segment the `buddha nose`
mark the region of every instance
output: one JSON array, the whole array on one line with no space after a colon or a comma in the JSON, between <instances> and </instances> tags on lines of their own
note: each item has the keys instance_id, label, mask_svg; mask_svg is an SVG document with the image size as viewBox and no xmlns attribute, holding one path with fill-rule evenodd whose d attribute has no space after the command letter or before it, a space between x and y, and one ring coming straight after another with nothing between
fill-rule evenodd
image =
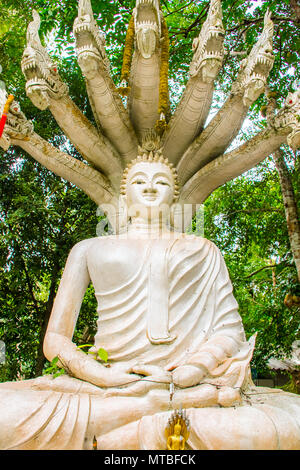
<instances>
[{"instance_id":1,"label":"buddha nose","mask_svg":"<svg viewBox=\"0 0 300 470\"><path fill-rule=\"evenodd\" d=\"M157 191L158 190L154 187L152 182L149 182L144 190L145 193L156 193Z\"/></svg>"}]
</instances>

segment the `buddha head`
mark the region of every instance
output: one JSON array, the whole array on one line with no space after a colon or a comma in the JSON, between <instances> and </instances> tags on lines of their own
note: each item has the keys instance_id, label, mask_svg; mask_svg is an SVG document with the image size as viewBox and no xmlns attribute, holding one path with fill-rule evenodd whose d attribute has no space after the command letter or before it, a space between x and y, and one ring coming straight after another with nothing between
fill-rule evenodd
<instances>
[{"instance_id":1,"label":"buddha head","mask_svg":"<svg viewBox=\"0 0 300 470\"><path fill-rule=\"evenodd\" d=\"M139 156L128 165L124 172L120 191L122 198L123 196L127 207L132 216L134 211L144 215L147 214L147 219L157 217L157 213L164 213L169 212L173 204L177 201L179 193L176 170L168 160L164 158L161 152L143 151Z\"/></svg>"}]
</instances>

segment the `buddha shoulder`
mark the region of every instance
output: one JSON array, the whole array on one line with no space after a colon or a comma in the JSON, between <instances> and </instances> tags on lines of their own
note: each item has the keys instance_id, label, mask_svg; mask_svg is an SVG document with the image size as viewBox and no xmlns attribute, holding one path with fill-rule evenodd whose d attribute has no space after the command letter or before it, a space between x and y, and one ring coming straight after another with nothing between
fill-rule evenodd
<instances>
[{"instance_id":1,"label":"buddha shoulder","mask_svg":"<svg viewBox=\"0 0 300 470\"><path fill-rule=\"evenodd\" d=\"M187 247L200 248L204 247L212 249L214 251L220 252L220 251L216 245L211 241L203 237L192 234L182 234L182 238L181 236L180 239L181 243Z\"/></svg>"},{"instance_id":2,"label":"buddha shoulder","mask_svg":"<svg viewBox=\"0 0 300 470\"><path fill-rule=\"evenodd\" d=\"M113 235L111 236L95 237L83 240L79 242L74 245L70 252L70 254L78 255L79 256L82 254L87 254L90 250L97 249L104 247L108 244L113 244L117 241L117 237Z\"/></svg>"},{"instance_id":3,"label":"buddha shoulder","mask_svg":"<svg viewBox=\"0 0 300 470\"><path fill-rule=\"evenodd\" d=\"M147 244L144 243L144 240L135 240L121 239L114 235L110 236L97 237L81 241L74 246L71 251L70 258L76 263L85 262L90 269L104 267L111 267L114 265L128 264L138 265L140 261L144 258L147 250Z\"/></svg>"},{"instance_id":4,"label":"buddha shoulder","mask_svg":"<svg viewBox=\"0 0 300 470\"><path fill-rule=\"evenodd\" d=\"M124 249L129 254L133 255L136 251L140 254L144 251L147 244L144 240L136 240L121 238L112 234L111 236L101 237L96 237L80 241L73 247L70 253L69 258L78 260L83 258L91 260L98 257L105 258L105 252L111 258L112 254L120 256L120 249L124 254ZM205 249L211 251L220 253L220 252L216 245L208 239L190 234L181 234L181 236L176 238L174 246L174 239L170 238L170 244L177 248L181 250L198 250Z\"/></svg>"}]
</instances>

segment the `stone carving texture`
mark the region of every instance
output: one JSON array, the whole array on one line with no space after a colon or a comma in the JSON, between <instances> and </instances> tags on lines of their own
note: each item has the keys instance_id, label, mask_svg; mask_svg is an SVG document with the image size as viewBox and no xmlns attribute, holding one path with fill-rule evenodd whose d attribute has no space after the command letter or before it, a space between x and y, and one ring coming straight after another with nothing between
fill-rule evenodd
<instances>
[{"instance_id":1,"label":"stone carving texture","mask_svg":"<svg viewBox=\"0 0 300 470\"><path fill-rule=\"evenodd\" d=\"M56 148L38 136L16 102L12 104L0 144L6 150L12 145L17 145L46 167L80 187L107 213L115 234L82 241L70 252L57 294L45 338L44 351L49 361L56 357L68 373L56 378L46 376L31 380L0 384L0 449L92 449L95 443L98 449L166 449L165 430L174 409L185 408L189 431L185 444L188 449L300 449L300 397L280 391L257 388L251 381L250 363L255 343L255 335L247 341L224 261L217 247L203 238L183 233L176 218L184 203L201 203L217 187L255 165L284 143L299 147L299 91L289 95L283 107L264 130L235 150L224 153L245 119L249 105L264 91L268 74L273 64L272 41L273 24L267 12L263 31L257 43L242 64L240 73L228 99L215 118L203 129L212 99L213 82L222 62L224 33L220 0L211 0L207 19L198 38L193 45L194 53L189 80L181 101L162 137L155 132L158 115L163 16L157 0L137 0L134 12L135 47L128 87L130 91L126 108L110 76L103 35L98 30L89 0L80 0L78 17L73 25L78 61L84 76L97 127L93 126L71 100L54 64L39 40L39 15L35 12L28 28L27 45L22 62L28 96L39 109L49 109L66 135L86 160L82 162ZM91 353L103 347L108 353L109 367L78 349L71 341L84 294L90 282L94 285L98 306L98 327ZM0 90L0 109L5 105L6 93ZM190 223L191 211L185 223Z\"/></svg>"},{"instance_id":2,"label":"stone carving texture","mask_svg":"<svg viewBox=\"0 0 300 470\"><path fill-rule=\"evenodd\" d=\"M163 142L164 154L174 163L178 163L185 151L202 130L209 112L214 88L214 81L221 67L224 54L223 42L225 33L222 21L222 9L219 1L211 2L207 18L202 27L199 37L194 40L193 45L194 55L190 67L190 79L186 87L180 102L171 120L163 138Z\"/></svg>"}]
</instances>

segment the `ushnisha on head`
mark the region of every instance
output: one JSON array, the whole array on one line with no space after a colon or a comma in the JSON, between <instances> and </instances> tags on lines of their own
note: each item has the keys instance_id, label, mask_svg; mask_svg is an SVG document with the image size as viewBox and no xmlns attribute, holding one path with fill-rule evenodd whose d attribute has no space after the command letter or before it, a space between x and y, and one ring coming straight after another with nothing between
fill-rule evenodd
<instances>
[{"instance_id":1,"label":"ushnisha on head","mask_svg":"<svg viewBox=\"0 0 300 470\"><path fill-rule=\"evenodd\" d=\"M128 165L124 172L121 183L120 194L126 198L128 205L137 204L141 204L145 206L152 207L159 206L163 204L170 206L178 201L179 193L179 187L177 174L176 170L173 166L162 154L161 150L149 151L140 149L140 155Z\"/></svg>"}]
</instances>

